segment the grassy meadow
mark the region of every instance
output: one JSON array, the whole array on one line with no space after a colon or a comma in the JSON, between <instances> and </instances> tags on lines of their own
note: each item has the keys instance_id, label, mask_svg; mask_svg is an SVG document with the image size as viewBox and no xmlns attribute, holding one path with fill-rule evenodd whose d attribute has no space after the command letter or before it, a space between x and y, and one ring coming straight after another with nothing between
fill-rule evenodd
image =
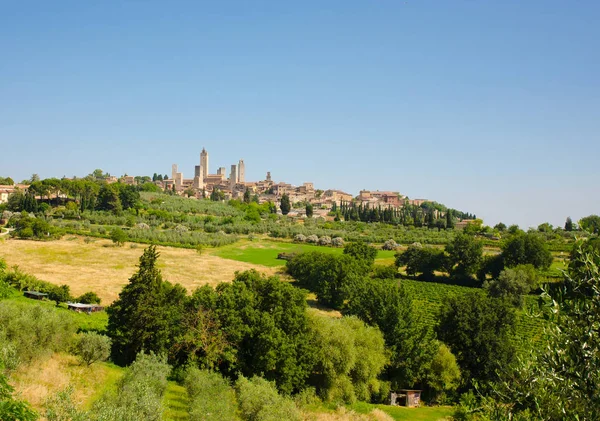
<instances>
[{"instance_id":1,"label":"grassy meadow","mask_svg":"<svg viewBox=\"0 0 600 421\"><path fill-rule=\"evenodd\" d=\"M41 279L59 285L65 284L69 286L73 295L77 296L88 291L95 291L101 298L103 304L109 304L117 298L120 291L134 272L144 246L127 242L124 247L115 247L110 240L94 239L89 242L84 241L84 237L68 236L62 239L49 242L20 240L12 239L0 242L0 257L4 258L9 266L18 265L20 269ZM255 269L268 274L274 273L275 269L259 263L250 263L225 259L206 251L199 253L195 250L170 247L157 247L160 253L159 266L165 279L173 283L179 283L190 291L205 284L214 285L220 282L232 280L236 271Z\"/></svg>"},{"instance_id":2,"label":"grassy meadow","mask_svg":"<svg viewBox=\"0 0 600 421\"><path fill-rule=\"evenodd\" d=\"M285 266L286 261L277 259L278 253L295 253L315 251L332 254L342 254L343 250L342 248L320 246L302 243L297 243L277 241L265 239L266 240L254 241L244 240L231 245L224 246L207 251L207 252L219 257L232 260L271 267ZM386 251L380 250L375 264L393 264L395 251Z\"/></svg>"}]
</instances>

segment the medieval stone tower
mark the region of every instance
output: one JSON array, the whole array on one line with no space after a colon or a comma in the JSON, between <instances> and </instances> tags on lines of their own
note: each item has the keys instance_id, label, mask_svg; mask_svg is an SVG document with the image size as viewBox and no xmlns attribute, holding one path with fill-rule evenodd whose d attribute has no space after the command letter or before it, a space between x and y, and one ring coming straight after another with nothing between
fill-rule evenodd
<instances>
[{"instance_id":1,"label":"medieval stone tower","mask_svg":"<svg viewBox=\"0 0 600 421\"><path fill-rule=\"evenodd\" d=\"M200 162L201 172L200 176L203 180L206 179L209 173L209 158L208 153L205 149L204 146L200 155Z\"/></svg>"},{"instance_id":2,"label":"medieval stone tower","mask_svg":"<svg viewBox=\"0 0 600 421\"><path fill-rule=\"evenodd\" d=\"M238 182L240 183L244 183L245 181L245 165L243 159L240 159L238 165Z\"/></svg>"},{"instance_id":3,"label":"medieval stone tower","mask_svg":"<svg viewBox=\"0 0 600 421\"><path fill-rule=\"evenodd\" d=\"M238 180L237 179L237 166L235 165L231 165L230 179L229 179L231 191L232 189L232 192Z\"/></svg>"}]
</instances>

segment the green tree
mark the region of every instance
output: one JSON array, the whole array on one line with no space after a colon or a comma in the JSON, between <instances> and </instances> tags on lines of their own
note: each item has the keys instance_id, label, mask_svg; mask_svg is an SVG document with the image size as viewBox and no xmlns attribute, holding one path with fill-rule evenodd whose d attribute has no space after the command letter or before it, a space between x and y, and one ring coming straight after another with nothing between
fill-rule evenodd
<instances>
[{"instance_id":1,"label":"green tree","mask_svg":"<svg viewBox=\"0 0 600 421\"><path fill-rule=\"evenodd\" d=\"M430 280L435 278L434 272L442 270L446 266L444 252L439 249L431 247L424 247L419 244L412 244L403 252L396 253L395 265L399 268L406 266L406 273L410 276L421 276L423 279Z\"/></svg>"},{"instance_id":2,"label":"green tree","mask_svg":"<svg viewBox=\"0 0 600 421\"><path fill-rule=\"evenodd\" d=\"M446 228L449 229L453 229L455 226L453 215L451 210L449 208L446 213Z\"/></svg>"},{"instance_id":3,"label":"green tree","mask_svg":"<svg viewBox=\"0 0 600 421\"><path fill-rule=\"evenodd\" d=\"M62 285L60 286L55 286L48 291L48 298L53 301L55 301L57 306L61 303L72 301L72 297L70 291L70 287L67 285Z\"/></svg>"},{"instance_id":4,"label":"green tree","mask_svg":"<svg viewBox=\"0 0 600 421\"><path fill-rule=\"evenodd\" d=\"M119 193L119 190L116 184L105 184L100 188L97 199L96 208L99 210L112 211L110 212L119 213L123 209Z\"/></svg>"},{"instance_id":5,"label":"green tree","mask_svg":"<svg viewBox=\"0 0 600 421\"><path fill-rule=\"evenodd\" d=\"M600 234L600 216L596 215L591 215L580 219L579 223L579 227L583 230L590 232L594 234Z\"/></svg>"},{"instance_id":6,"label":"green tree","mask_svg":"<svg viewBox=\"0 0 600 421\"><path fill-rule=\"evenodd\" d=\"M215 187L212 192L210 196L211 201L222 201L225 199L225 195L224 194L222 191Z\"/></svg>"},{"instance_id":7,"label":"green tree","mask_svg":"<svg viewBox=\"0 0 600 421\"><path fill-rule=\"evenodd\" d=\"M190 419L202 421L216 420L229 421L237 421L238 419L236 415L237 407L235 392L226 379L217 373L191 367L186 372L184 382L188 394L190 411L189 411Z\"/></svg>"},{"instance_id":8,"label":"green tree","mask_svg":"<svg viewBox=\"0 0 600 421\"><path fill-rule=\"evenodd\" d=\"M388 361L383 337L378 328L367 326L360 320L354 317L332 318L311 313L309 319L310 332L312 345L316 351L316 362L310 381L322 398L327 401L353 403L358 399L364 401L370 401L372 395L378 393L380 389L380 383L378 376Z\"/></svg>"},{"instance_id":9,"label":"green tree","mask_svg":"<svg viewBox=\"0 0 600 421\"><path fill-rule=\"evenodd\" d=\"M0 185L14 185L14 180L10 177L0 177Z\"/></svg>"},{"instance_id":10,"label":"green tree","mask_svg":"<svg viewBox=\"0 0 600 421\"><path fill-rule=\"evenodd\" d=\"M300 421L302 417L300 412L290 398L278 394L277 389L274 384L263 378L256 376L249 379L241 375L235 385L238 400L240 413L242 419L256 421L278 421L282 420L291 421Z\"/></svg>"},{"instance_id":11,"label":"green tree","mask_svg":"<svg viewBox=\"0 0 600 421\"><path fill-rule=\"evenodd\" d=\"M513 267L522 264L530 264L539 269L546 269L550 267L553 259L546 243L538 234L532 233L517 233L504 242L502 246L502 255L506 266Z\"/></svg>"},{"instance_id":12,"label":"green tree","mask_svg":"<svg viewBox=\"0 0 600 421\"><path fill-rule=\"evenodd\" d=\"M506 231L507 227L504 223L500 222L494 226L494 229L501 233L505 231Z\"/></svg>"},{"instance_id":13,"label":"green tree","mask_svg":"<svg viewBox=\"0 0 600 421\"><path fill-rule=\"evenodd\" d=\"M76 298L76 301L80 303L87 304L100 304L101 300L99 296L94 292L90 291L91 292L87 292Z\"/></svg>"},{"instance_id":14,"label":"green tree","mask_svg":"<svg viewBox=\"0 0 600 421\"><path fill-rule=\"evenodd\" d=\"M448 244L445 249L448 256L448 260L450 271L453 276L464 277L469 277L477 272L483 256L483 246L481 242L466 234L460 233Z\"/></svg>"},{"instance_id":15,"label":"green tree","mask_svg":"<svg viewBox=\"0 0 600 421\"><path fill-rule=\"evenodd\" d=\"M289 393L299 390L303 387L313 365L314 350L310 347L307 321L305 292L287 283L283 283L276 277L266 277L253 270L236 274L232 283L220 283L214 291L207 286L194 291L192 311L203 310L216 319L231 350L226 349L218 359L219 370L229 376L234 377L239 373L245 376L261 375L270 381L274 381L282 392ZM200 355L205 351L200 350Z\"/></svg>"},{"instance_id":16,"label":"green tree","mask_svg":"<svg viewBox=\"0 0 600 421\"><path fill-rule=\"evenodd\" d=\"M114 244L115 244L120 247L124 245L128 238L127 233L120 228L116 227L111 230L110 237Z\"/></svg>"},{"instance_id":17,"label":"green tree","mask_svg":"<svg viewBox=\"0 0 600 421\"><path fill-rule=\"evenodd\" d=\"M572 220L571 217L567 217L564 228L566 230L564 231L570 232L574 230L574 225Z\"/></svg>"},{"instance_id":18,"label":"green tree","mask_svg":"<svg viewBox=\"0 0 600 421\"><path fill-rule=\"evenodd\" d=\"M157 266L158 253L155 246L149 246L140 258L138 271L129 279L129 283L123 288L117 300L106 309L109 317L107 331L113 342L112 350L113 360L118 363L125 364L132 362L137 354L143 350L158 353L165 353L173 346L174 340L179 334L186 296L186 290L179 285L173 285L163 279L160 271Z\"/></svg>"},{"instance_id":19,"label":"green tree","mask_svg":"<svg viewBox=\"0 0 600 421\"><path fill-rule=\"evenodd\" d=\"M445 393L455 391L460 384L461 375L460 370L455 357L447 346L443 343L437 341L438 349L432 360L430 370L427 379L427 384L433 391L435 397L435 401L443 400Z\"/></svg>"},{"instance_id":20,"label":"green tree","mask_svg":"<svg viewBox=\"0 0 600 421\"><path fill-rule=\"evenodd\" d=\"M383 334L387 348L391 351L391 358L384 377L391 381L393 388L422 387L425 383L433 356L437 351L437 346L433 340L432 333L429 328L418 323L415 314L411 298L401 285L393 280L376 280L366 279L355 286L348 301L342 310L342 314L356 316L371 326L377 326Z\"/></svg>"},{"instance_id":21,"label":"green tree","mask_svg":"<svg viewBox=\"0 0 600 421\"><path fill-rule=\"evenodd\" d=\"M491 298L477 291L458 296L449 297L443 302L436 331L439 339L448 345L458 362L463 375L463 385L468 387L473 381L481 382L497 380L497 372L510 364L514 357L515 351L511 338L514 333L516 320L514 310L511 305L503 300Z\"/></svg>"},{"instance_id":22,"label":"green tree","mask_svg":"<svg viewBox=\"0 0 600 421\"><path fill-rule=\"evenodd\" d=\"M487 288L490 297L501 298L506 299L517 307L522 307L524 300L524 295L537 288L539 284L539 275L536 269L531 265L520 265L513 268L508 268L502 271L497 278L483 285Z\"/></svg>"},{"instance_id":23,"label":"green tree","mask_svg":"<svg viewBox=\"0 0 600 421\"><path fill-rule=\"evenodd\" d=\"M313 205L309 203L307 203L305 209L306 213L306 217L311 218L313 215Z\"/></svg>"},{"instance_id":24,"label":"green tree","mask_svg":"<svg viewBox=\"0 0 600 421\"><path fill-rule=\"evenodd\" d=\"M495 416L501 419L579 420L597 420L600 406L600 339L598 333L600 318L600 255L593 247L588 249L583 241L577 245L573 252L570 268L562 284L556 284L542 292L542 313L531 316L543 320L548 341L546 346L533 348L529 355L518 359L515 365L502 370L502 379L493 385L491 396L479 404L484 416Z\"/></svg>"},{"instance_id":25,"label":"green tree","mask_svg":"<svg viewBox=\"0 0 600 421\"><path fill-rule=\"evenodd\" d=\"M291 205L290 200L288 195L284 193L281 198L280 204L280 208L283 215L287 215L291 209Z\"/></svg>"},{"instance_id":26,"label":"green tree","mask_svg":"<svg viewBox=\"0 0 600 421\"><path fill-rule=\"evenodd\" d=\"M346 255L350 256L362 263L368 268L371 268L373 265L377 256L377 249L369 245L367 242L352 242L345 245L343 253Z\"/></svg>"},{"instance_id":27,"label":"green tree","mask_svg":"<svg viewBox=\"0 0 600 421\"><path fill-rule=\"evenodd\" d=\"M97 362L102 362L107 360L110 355L111 345L111 341L109 337L93 332L85 332L79 334L74 348L74 354L79 357L83 364L89 366Z\"/></svg>"},{"instance_id":28,"label":"green tree","mask_svg":"<svg viewBox=\"0 0 600 421\"><path fill-rule=\"evenodd\" d=\"M335 309L340 309L355 285L361 281L367 275L369 268L365 266L363 262L350 255L335 255L318 252L308 252L296 255L287 262L287 271L303 287L315 293L320 302Z\"/></svg>"},{"instance_id":29,"label":"green tree","mask_svg":"<svg viewBox=\"0 0 600 421\"><path fill-rule=\"evenodd\" d=\"M244 203L249 204L251 201L251 196L250 191L247 187L244 193L243 200Z\"/></svg>"}]
</instances>

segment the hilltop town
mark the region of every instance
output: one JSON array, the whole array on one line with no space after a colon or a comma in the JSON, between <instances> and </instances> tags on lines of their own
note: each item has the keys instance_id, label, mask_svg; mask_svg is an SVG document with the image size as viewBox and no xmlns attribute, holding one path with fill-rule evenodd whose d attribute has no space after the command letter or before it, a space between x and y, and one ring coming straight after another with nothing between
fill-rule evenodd
<instances>
[{"instance_id":1,"label":"hilltop town","mask_svg":"<svg viewBox=\"0 0 600 421\"><path fill-rule=\"evenodd\" d=\"M429 201L425 199L410 199L396 191L361 190L357 196L340 190L332 189L315 189L314 182L305 182L300 186L295 186L289 183L273 181L271 173L267 172L264 180L256 181L247 181L245 176L246 170L244 160L240 159L237 164L231 164L229 174L225 167L218 167L216 173L210 173L209 160L209 154L204 147L200 154L200 161L194 170L194 178L184 178L183 172L179 172L177 164L173 164L170 178L152 181L164 190L170 190L179 195L194 196L198 198L208 197L216 190L223 193L224 199L241 199L248 190L260 203L271 202L278 203L284 194L288 196L291 204L313 204L315 216L325 216L336 204L353 202L355 205L372 208L400 208L408 204L418 206ZM290 216L301 215L304 211L304 206L298 206L290 212ZM136 182L134 177L126 177L122 182L131 183ZM117 181L115 176L108 181Z\"/></svg>"}]
</instances>

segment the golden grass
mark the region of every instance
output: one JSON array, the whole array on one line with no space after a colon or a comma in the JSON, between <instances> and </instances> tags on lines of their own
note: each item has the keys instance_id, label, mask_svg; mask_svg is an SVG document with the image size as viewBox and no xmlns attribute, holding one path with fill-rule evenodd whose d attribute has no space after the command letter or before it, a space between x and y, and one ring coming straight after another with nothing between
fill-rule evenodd
<instances>
[{"instance_id":1,"label":"golden grass","mask_svg":"<svg viewBox=\"0 0 600 421\"><path fill-rule=\"evenodd\" d=\"M95 291L102 299L103 304L109 304L117 298L120 291L134 272L144 246L136 245L132 249L129 243L122 247L114 247L110 240L96 240L90 243L85 243L82 237L68 237L68 239L46 242L42 242L12 239L0 243L0 257L4 258L9 266L18 265L22 270L43 280L57 284L65 284L70 286L72 294L76 296L88 291ZM205 252L201 254L194 250L166 247L157 247L160 253L159 264L164 279L174 283L179 283L190 291L205 284L214 285L220 282L232 280L236 271L243 271L253 268L270 275L274 274L276 269L254 264L224 259Z\"/></svg>"},{"instance_id":2,"label":"golden grass","mask_svg":"<svg viewBox=\"0 0 600 421\"><path fill-rule=\"evenodd\" d=\"M38 411L42 409L46 400L53 395L69 386L73 386L74 392L72 396L74 403L80 407L87 407L93 399L97 398L99 391L105 388L107 382L115 375L107 364L94 364L89 367L81 365L75 356L58 353L47 359L38 361L21 367L10 376L10 380L16 391L21 397L30 403Z\"/></svg>"},{"instance_id":3,"label":"golden grass","mask_svg":"<svg viewBox=\"0 0 600 421\"><path fill-rule=\"evenodd\" d=\"M312 413L305 413L303 417L305 421L393 421L392 417L380 409L375 409L368 414L359 414L351 410L349 410L344 407L340 407L334 412Z\"/></svg>"}]
</instances>

